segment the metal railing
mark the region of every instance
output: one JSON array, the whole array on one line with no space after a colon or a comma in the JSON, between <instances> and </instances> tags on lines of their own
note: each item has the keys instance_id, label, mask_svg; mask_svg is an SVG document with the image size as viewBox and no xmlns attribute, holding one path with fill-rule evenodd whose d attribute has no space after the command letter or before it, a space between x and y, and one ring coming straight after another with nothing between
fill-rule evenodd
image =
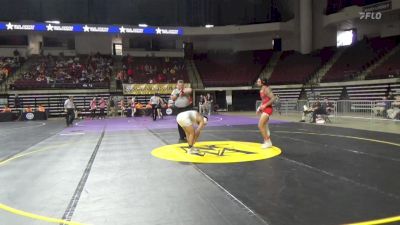
<instances>
[{"instance_id":1,"label":"metal railing","mask_svg":"<svg viewBox=\"0 0 400 225\"><path fill-rule=\"evenodd\" d=\"M378 100L374 101L368 100L363 101L359 100L341 100L337 101L329 101L329 105L332 107L329 113L329 117L333 117L333 119L340 118L368 119L393 120L400 120L400 100L395 101L391 100ZM284 115L290 115L297 114L301 116L304 110L304 106L311 107L317 101L295 100L281 100L278 104L274 103L274 111L280 111ZM255 109L261 104L261 101L257 101Z\"/></svg>"},{"instance_id":2,"label":"metal railing","mask_svg":"<svg viewBox=\"0 0 400 225\"><path fill-rule=\"evenodd\" d=\"M381 100L373 101L348 100L347 100L341 100L337 102L337 116L340 117L356 118L373 119L399 119L400 109L400 101Z\"/></svg>"}]
</instances>

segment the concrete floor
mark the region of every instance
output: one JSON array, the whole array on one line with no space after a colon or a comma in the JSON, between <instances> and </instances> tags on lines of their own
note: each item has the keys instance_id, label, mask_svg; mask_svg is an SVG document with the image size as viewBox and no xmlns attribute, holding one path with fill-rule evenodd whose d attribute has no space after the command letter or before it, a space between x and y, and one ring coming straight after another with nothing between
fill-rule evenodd
<instances>
[{"instance_id":1,"label":"concrete floor","mask_svg":"<svg viewBox=\"0 0 400 225\"><path fill-rule=\"evenodd\" d=\"M397 135L393 134L271 120L272 139L274 144L282 149L282 155L271 159L246 163L204 165L172 162L153 157L150 153L154 148L176 143L178 138L173 117L154 122L145 117L131 119L125 118L80 121L73 128L65 128L63 120L52 120L43 122L24 122L2 123L0 127L0 225L37 224L61 223L57 219L74 221L66 224L118 225L131 224L153 225L232 224L268 224L272 225L311 224L338 224L400 215L400 182L398 176L400 165L400 142ZM248 116L228 115L211 116L210 123L200 140L231 140L259 142L260 138L256 127L257 119ZM348 138L349 136L364 138L365 140ZM329 134L332 136L320 136L316 134Z\"/></svg>"}]
</instances>

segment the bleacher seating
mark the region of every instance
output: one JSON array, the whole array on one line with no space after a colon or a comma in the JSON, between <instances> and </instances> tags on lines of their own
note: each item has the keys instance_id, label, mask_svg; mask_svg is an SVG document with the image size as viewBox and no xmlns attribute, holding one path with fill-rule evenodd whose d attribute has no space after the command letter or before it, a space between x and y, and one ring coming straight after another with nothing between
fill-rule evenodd
<instances>
[{"instance_id":1,"label":"bleacher seating","mask_svg":"<svg viewBox=\"0 0 400 225\"><path fill-rule=\"evenodd\" d=\"M21 59L23 58L17 57L0 57L0 84L3 82L21 66Z\"/></svg>"},{"instance_id":2,"label":"bleacher seating","mask_svg":"<svg viewBox=\"0 0 400 225\"><path fill-rule=\"evenodd\" d=\"M347 93L347 99L350 100L368 101L375 100L379 100L388 95L390 91L396 93L400 93L400 84L392 83L370 84L362 84L358 85L341 83L342 84L337 84L330 86L329 83L326 83L322 86L316 87L311 89L308 86L305 90L309 99L320 98L327 98L331 100L340 100L342 93L344 87Z\"/></svg>"},{"instance_id":3,"label":"bleacher seating","mask_svg":"<svg viewBox=\"0 0 400 225\"><path fill-rule=\"evenodd\" d=\"M384 62L379 66L372 71L366 78L367 79L380 79L391 78L400 77L400 51L397 52L397 53L393 55Z\"/></svg>"},{"instance_id":4,"label":"bleacher seating","mask_svg":"<svg viewBox=\"0 0 400 225\"><path fill-rule=\"evenodd\" d=\"M325 48L320 51L318 51L312 54L303 55L297 52L293 51L287 51L283 52L280 58L278 63L274 69L270 79L270 84L301 84L307 82L311 75L315 73L317 69L321 67L322 63L328 61L332 56L334 52L332 48Z\"/></svg>"},{"instance_id":5,"label":"bleacher seating","mask_svg":"<svg viewBox=\"0 0 400 225\"><path fill-rule=\"evenodd\" d=\"M305 90L309 99L320 98L327 98L331 100L340 100L341 93L344 87L346 88L348 94L349 100L379 100L388 94L389 90L395 93L400 93L400 84L390 83L383 84L359 85L347 85L343 84L334 86L330 86L316 87L311 89L310 87L305 88ZM283 87L271 85L272 88L275 95L279 95L282 101L295 101L300 97L301 87Z\"/></svg>"},{"instance_id":6,"label":"bleacher seating","mask_svg":"<svg viewBox=\"0 0 400 225\"><path fill-rule=\"evenodd\" d=\"M145 57L136 57L128 56L123 58L123 70L119 72L117 76L117 80L121 80L125 83L174 83L178 80L183 80L188 83L189 81L183 58L167 58Z\"/></svg>"},{"instance_id":7,"label":"bleacher seating","mask_svg":"<svg viewBox=\"0 0 400 225\"><path fill-rule=\"evenodd\" d=\"M194 57L196 66L202 79L204 85L208 87L212 86L216 87L231 86L249 86L254 84L262 70L271 58L273 54L273 50L261 50L259 51L247 51L235 53L212 53L198 54Z\"/></svg>"},{"instance_id":8,"label":"bleacher seating","mask_svg":"<svg viewBox=\"0 0 400 225\"><path fill-rule=\"evenodd\" d=\"M272 85L271 87L275 95L279 95L280 99L283 100L295 100L299 99L300 94L301 90L301 86L297 87L291 88L293 87L287 88L283 87L275 86Z\"/></svg>"},{"instance_id":9,"label":"bleacher seating","mask_svg":"<svg viewBox=\"0 0 400 225\"><path fill-rule=\"evenodd\" d=\"M308 98L312 99L317 98L327 98L331 100L338 100L340 99L343 88L344 87L338 86L335 86L331 87L325 87L309 88L305 88Z\"/></svg>"},{"instance_id":10,"label":"bleacher seating","mask_svg":"<svg viewBox=\"0 0 400 225\"><path fill-rule=\"evenodd\" d=\"M335 53L337 49L336 46L328 46L314 52L314 53L311 54L318 57L321 59L321 64L325 64L326 63L330 60Z\"/></svg>"},{"instance_id":11,"label":"bleacher seating","mask_svg":"<svg viewBox=\"0 0 400 225\"><path fill-rule=\"evenodd\" d=\"M348 95L350 100L380 100L385 96L387 96L389 88L389 84L376 84L374 85L366 85L350 86L346 87Z\"/></svg>"},{"instance_id":12,"label":"bleacher seating","mask_svg":"<svg viewBox=\"0 0 400 225\"><path fill-rule=\"evenodd\" d=\"M59 89L105 89L109 87L109 82L84 83L48 83L45 81L20 80L19 80L12 84L10 85L11 89L16 90L24 90L45 89L50 89L54 88Z\"/></svg>"},{"instance_id":13,"label":"bleacher seating","mask_svg":"<svg viewBox=\"0 0 400 225\"><path fill-rule=\"evenodd\" d=\"M66 93L62 94L37 94L33 95L29 94L18 94L21 101L21 105L24 107L31 106L32 108L36 108L40 105L42 105L47 109L50 116L60 116L65 115L64 108L64 101L68 98L69 94ZM77 109L82 112L89 112L89 104L93 97L97 97L98 98L103 97L107 101L110 95L109 93L73 93L74 98L74 102ZM10 108L15 108L14 104L15 102L15 96L11 94L8 98Z\"/></svg>"},{"instance_id":14,"label":"bleacher seating","mask_svg":"<svg viewBox=\"0 0 400 225\"><path fill-rule=\"evenodd\" d=\"M279 96L280 100L283 104L281 105L281 109L284 110L292 110L297 108L298 107L297 100L299 99L301 91L301 87L300 85L297 87L286 87L274 86L272 85L271 87L274 93L274 94Z\"/></svg>"},{"instance_id":15,"label":"bleacher seating","mask_svg":"<svg viewBox=\"0 0 400 225\"><path fill-rule=\"evenodd\" d=\"M354 78L360 74L364 70L378 61L382 57L392 49L396 46L396 41L390 38L374 38L369 40L367 39L359 42L351 46L349 46L341 56L325 75L322 79L323 82L336 82L350 80Z\"/></svg>"},{"instance_id":16,"label":"bleacher seating","mask_svg":"<svg viewBox=\"0 0 400 225\"><path fill-rule=\"evenodd\" d=\"M96 55L75 57L66 57L60 56L56 57L52 56L32 57L31 66L28 71L24 71L21 78L17 80L11 85L11 89L37 89L60 88L108 88L111 75L112 75L112 69L113 61L110 56L104 56L97 54Z\"/></svg>"}]
</instances>

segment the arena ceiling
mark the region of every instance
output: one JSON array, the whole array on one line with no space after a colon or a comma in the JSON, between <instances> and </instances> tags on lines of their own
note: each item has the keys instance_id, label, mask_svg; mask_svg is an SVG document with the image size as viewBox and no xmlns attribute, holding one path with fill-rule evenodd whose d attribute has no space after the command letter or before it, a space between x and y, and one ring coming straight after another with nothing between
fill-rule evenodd
<instances>
[{"instance_id":1,"label":"arena ceiling","mask_svg":"<svg viewBox=\"0 0 400 225\"><path fill-rule=\"evenodd\" d=\"M291 7L292 0L192 0L86 0L2 0L0 8L0 21L20 21L29 20L39 22L50 20L58 20L64 23L119 24L134 24L145 23L150 25L165 26L203 26L207 24L220 25L264 23L289 20L292 16Z\"/></svg>"}]
</instances>

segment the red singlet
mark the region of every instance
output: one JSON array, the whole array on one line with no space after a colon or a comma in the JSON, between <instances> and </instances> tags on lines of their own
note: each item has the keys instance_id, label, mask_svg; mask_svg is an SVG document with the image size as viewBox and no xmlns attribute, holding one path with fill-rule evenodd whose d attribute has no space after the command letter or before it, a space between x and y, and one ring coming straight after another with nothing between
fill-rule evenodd
<instances>
[{"instance_id":1,"label":"red singlet","mask_svg":"<svg viewBox=\"0 0 400 225\"><path fill-rule=\"evenodd\" d=\"M270 98L264 93L263 88L260 91L260 96L262 101L262 105L263 105L270 101ZM273 112L273 109L271 104L270 106L268 106L262 110L262 112L267 114L271 116ZM263 85L266 87L269 87L265 85Z\"/></svg>"}]
</instances>

